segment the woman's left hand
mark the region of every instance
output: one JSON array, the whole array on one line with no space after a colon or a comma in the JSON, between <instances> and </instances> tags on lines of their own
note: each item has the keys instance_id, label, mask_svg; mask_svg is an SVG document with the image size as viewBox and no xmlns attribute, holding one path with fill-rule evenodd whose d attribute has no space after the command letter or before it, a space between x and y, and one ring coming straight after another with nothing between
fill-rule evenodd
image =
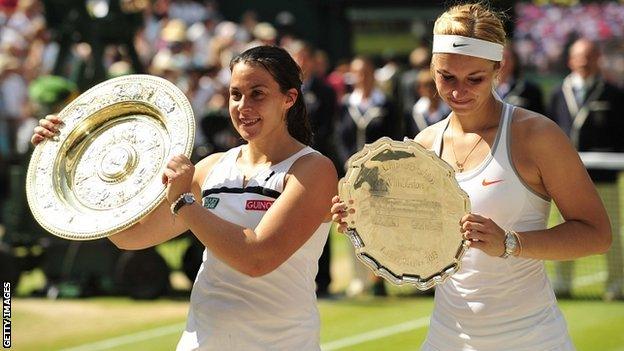
<instances>
[{"instance_id":1,"label":"woman's left hand","mask_svg":"<svg viewBox=\"0 0 624 351\"><path fill-rule=\"evenodd\" d=\"M191 192L191 186L194 174L195 168L189 159L184 155L176 155L168 163L166 168L163 173L162 182L167 185L167 190L166 197L168 202L172 203L178 199L182 193Z\"/></svg>"},{"instance_id":2,"label":"woman's left hand","mask_svg":"<svg viewBox=\"0 0 624 351\"><path fill-rule=\"evenodd\" d=\"M470 246L481 250L491 256L501 256L505 250L505 231L492 220L477 214L470 213L463 216L460 222L462 236L466 239L470 241Z\"/></svg>"}]
</instances>

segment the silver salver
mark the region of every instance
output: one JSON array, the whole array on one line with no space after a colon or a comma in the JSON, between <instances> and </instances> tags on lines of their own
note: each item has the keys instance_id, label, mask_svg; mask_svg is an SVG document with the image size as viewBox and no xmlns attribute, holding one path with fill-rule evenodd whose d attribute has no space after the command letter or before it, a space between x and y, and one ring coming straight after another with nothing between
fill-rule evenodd
<instances>
[{"instance_id":1,"label":"silver salver","mask_svg":"<svg viewBox=\"0 0 624 351\"><path fill-rule=\"evenodd\" d=\"M102 238L116 233L134 224L154 209L165 198L166 190L161 179L166 164L174 155L183 154L190 156L194 142L195 124L191 106L184 94L173 84L161 78L147 75L128 75L106 81L88 90L73 101L58 114L63 123L57 136L42 142L35 148L28 168L26 189L29 206L36 220L49 232L63 238L73 240L88 240Z\"/></svg>"},{"instance_id":2,"label":"silver salver","mask_svg":"<svg viewBox=\"0 0 624 351\"><path fill-rule=\"evenodd\" d=\"M463 215L470 212L470 202L467 194L458 186L453 168L431 152L412 140L395 141L385 137L367 145L349 159L345 177L339 181L339 196L349 207L356 210L345 218L348 225L347 234L355 248L357 257L378 275L396 285L411 284L423 291L443 282L459 268L461 259L467 248L467 243L463 241L460 232L459 222Z\"/></svg>"}]
</instances>

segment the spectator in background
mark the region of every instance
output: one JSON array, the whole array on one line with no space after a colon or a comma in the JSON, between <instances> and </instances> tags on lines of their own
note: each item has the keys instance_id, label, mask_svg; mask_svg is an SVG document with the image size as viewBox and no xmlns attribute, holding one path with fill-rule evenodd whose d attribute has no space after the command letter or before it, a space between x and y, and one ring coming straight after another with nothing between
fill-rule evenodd
<instances>
[{"instance_id":1,"label":"spectator in background","mask_svg":"<svg viewBox=\"0 0 624 351\"><path fill-rule=\"evenodd\" d=\"M414 105L419 97L417 91L415 88L417 78L419 73L424 69L428 69L431 61L431 54L429 49L424 46L418 46L409 54L409 60L410 68L406 71L402 73L399 84L399 100L403 115L411 115Z\"/></svg>"},{"instance_id":2,"label":"spectator in background","mask_svg":"<svg viewBox=\"0 0 624 351\"><path fill-rule=\"evenodd\" d=\"M183 21L188 25L201 21L209 15L208 8L200 2L192 0L171 0L168 9L168 14L170 18L175 19L179 19Z\"/></svg>"},{"instance_id":3,"label":"spectator in background","mask_svg":"<svg viewBox=\"0 0 624 351\"><path fill-rule=\"evenodd\" d=\"M252 34L255 27L259 22L257 13L252 10L246 10L241 16L240 24L241 28L241 36L245 38L247 42L253 39Z\"/></svg>"},{"instance_id":4,"label":"spectator in background","mask_svg":"<svg viewBox=\"0 0 624 351\"><path fill-rule=\"evenodd\" d=\"M212 41L215 27L218 22L216 17L209 16L200 22L196 22L187 29L187 40L191 43L192 55L191 62L196 66L206 66L210 64L210 42Z\"/></svg>"},{"instance_id":5,"label":"spectator in background","mask_svg":"<svg viewBox=\"0 0 624 351\"><path fill-rule=\"evenodd\" d=\"M330 65L330 61L327 52L321 49L316 48L314 58L316 62L315 64L316 68L315 75L321 79L327 84L326 79L329 73Z\"/></svg>"},{"instance_id":6,"label":"spectator in background","mask_svg":"<svg viewBox=\"0 0 624 351\"><path fill-rule=\"evenodd\" d=\"M7 146L9 155L15 154L15 137L20 125L25 119L27 115L27 109L28 97L27 86L28 82L24 78L22 69L18 58L8 53L0 53L0 124L4 125L4 129L7 131L8 139Z\"/></svg>"},{"instance_id":7,"label":"spectator in background","mask_svg":"<svg viewBox=\"0 0 624 351\"><path fill-rule=\"evenodd\" d=\"M261 22L255 25L252 33L255 40L248 44L249 47L264 45L276 45L277 41L278 32L273 25L267 22Z\"/></svg>"},{"instance_id":8,"label":"spectator in background","mask_svg":"<svg viewBox=\"0 0 624 351\"><path fill-rule=\"evenodd\" d=\"M414 88L420 97L414 105L410 114L406 115L405 129L405 136L411 138L427 127L434 124L447 117L451 111L447 104L442 100L437 91L434 79L429 69L425 68L419 72L416 79Z\"/></svg>"},{"instance_id":9,"label":"spectator in background","mask_svg":"<svg viewBox=\"0 0 624 351\"><path fill-rule=\"evenodd\" d=\"M352 82L347 82L347 75L349 75L350 65L349 60L343 59L338 61L334 69L327 75L326 80L327 84L332 87L335 93L338 102L342 101L344 96L348 91L348 85Z\"/></svg>"},{"instance_id":10,"label":"spectator in background","mask_svg":"<svg viewBox=\"0 0 624 351\"><path fill-rule=\"evenodd\" d=\"M503 53L503 59L501 63L501 68L499 72L497 84L495 89L498 95L505 101L516 106L520 107L542 114L545 112L543 104L543 99L541 90L537 85L523 77L517 54L510 44L506 44Z\"/></svg>"},{"instance_id":11,"label":"spectator in background","mask_svg":"<svg viewBox=\"0 0 624 351\"><path fill-rule=\"evenodd\" d=\"M397 94L398 86L398 81L400 77L400 68L396 56L393 52L387 52L382 54L383 60L383 65L375 70L374 74L377 86L393 103L397 104L398 102Z\"/></svg>"},{"instance_id":12,"label":"spectator in background","mask_svg":"<svg viewBox=\"0 0 624 351\"><path fill-rule=\"evenodd\" d=\"M587 39L579 39L570 46L568 64L571 72L564 80L561 86L556 89L552 95L549 116L567 133L578 152L624 152L624 139L621 134L624 129L624 95L622 91L608 83L600 76L599 69L600 52L597 44ZM604 298L608 300L623 298L622 290L624 285L621 239L619 196L617 181L618 170L610 170L588 169L589 174L595 184L609 214L613 233L613 244L607 254L608 274ZM556 267L555 289L560 296L569 296L571 292L572 261L559 263Z\"/></svg>"},{"instance_id":13,"label":"spectator in background","mask_svg":"<svg viewBox=\"0 0 624 351\"><path fill-rule=\"evenodd\" d=\"M334 142L334 127L336 119L337 109L336 97L334 91L317 76L316 50L308 43L301 41L295 41L290 43L288 50L302 70L303 79L302 92L313 134L313 142L311 146L333 161L337 169L341 168L338 160ZM330 264L331 260L330 239L324 246L323 252L319 260L319 269L316 279L318 297L329 297L329 287L331 280Z\"/></svg>"},{"instance_id":14,"label":"spectator in background","mask_svg":"<svg viewBox=\"0 0 624 351\"><path fill-rule=\"evenodd\" d=\"M165 51L169 53L173 62L177 69L182 70L186 70L191 64L191 44L187 39L187 25L181 19L171 19L166 23L161 32L161 47L157 53L165 52Z\"/></svg>"},{"instance_id":15,"label":"spectator in background","mask_svg":"<svg viewBox=\"0 0 624 351\"><path fill-rule=\"evenodd\" d=\"M0 0L0 25L4 26L8 20L17 8L17 0Z\"/></svg>"},{"instance_id":16,"label":"spectator in background","mask_svg":"<svg viewBox=\"0 0 624 351\"><path fill-rule=\"evenodd\" d=\"M353 92L344 96L340 108L337 135L337 142L338 156L341 167L344 172L348 158L356 152L362 149L365 143L372 143L381 137L386 136L397 140L402 134L399 128L400 123L395 106L391 102L381 90L377 88L374 76L374 63L368 58L360 55L351 61L350 70L353 80ZM372 286L373 294L382 296L386 294L383 280L378 277L372 278L371 272L351 254L354 271L354 275L347 289L347 296L359 295Z\"/></svg>"},{"instance_id":17,"label":"spectator in background","mask_svg":"<svg viewBox=\"0 0 624 351\"><path fill-rule=\"evenodd\" d=\"M11 102L7 102L6 99L10 96L6 96L5 91L8 93L8 89L4 89L5 85L11 86L10 80L18 70L19 62L14 56L4 53L0 53L0 155L2 159L7 160L11 155L13 147L11 140L13 138L15 130L14 123L15 117L11 115L11 111L16 109L16 106L11 106Z\"/></svg>"}]
</instances>

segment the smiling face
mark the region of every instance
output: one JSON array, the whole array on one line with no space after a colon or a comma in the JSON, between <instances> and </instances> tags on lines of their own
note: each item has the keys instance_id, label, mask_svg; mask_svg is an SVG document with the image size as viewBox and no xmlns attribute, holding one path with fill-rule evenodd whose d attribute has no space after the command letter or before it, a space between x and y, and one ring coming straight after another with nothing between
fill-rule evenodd
<instances>
[{"instance_id":1,"label":"smiling face","mask_svg":"<svg viewBox=\"0 0 624 351\"><path fill-rule=\"evenodd\" d=\"M454 112L459 113L478 109L493 98L492 92L492 88L495 77L498 72L498 63L488 60L464 55L443 53L445 54L434 54L432 60L432 70L438 91L443 100L449 105Z\"/></svg>"},{"instance_id":2,"label":"smiling face","mask_svg":"<svg viewBox=\"0 0 624 351\"><path fill-rule=\"evenodd\" d=\"M280 133L288 133L285 117L288 110L294 103L297 97L297 89L291 89L284 93L280 90L279 85L268 71L259 64L252 64L244 62L239 62L233 66L230 87L229 110L233 125L241 136L248 142L269 136L276 136Z\"/></svg>"}]
</instances>

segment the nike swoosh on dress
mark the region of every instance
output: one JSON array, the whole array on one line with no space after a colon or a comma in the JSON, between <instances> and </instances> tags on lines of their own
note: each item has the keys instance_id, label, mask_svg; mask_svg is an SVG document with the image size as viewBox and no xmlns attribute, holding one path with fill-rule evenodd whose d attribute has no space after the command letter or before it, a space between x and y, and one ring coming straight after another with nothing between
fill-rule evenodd
<instances>
[{"instance_id":1,"label":"nike swoosh on dress","mask_svg":"<svg viewBox=\"0 0 624 351\"><path fill-rule=\"evenodd\" d=\"M486 179L483 179L482 184L483 187L498 183L504 181L503 179L491 181L486 181Z\"/></svg>"}]
</instances>

